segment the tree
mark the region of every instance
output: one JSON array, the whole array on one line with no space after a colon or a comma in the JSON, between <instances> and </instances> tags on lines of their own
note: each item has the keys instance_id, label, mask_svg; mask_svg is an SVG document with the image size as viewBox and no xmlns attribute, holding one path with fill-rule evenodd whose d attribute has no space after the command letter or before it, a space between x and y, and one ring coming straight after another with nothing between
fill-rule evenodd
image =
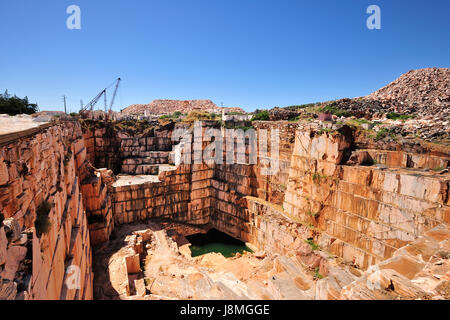
<instances>
[{"instance_id":1,"label":"tree","mask_svg":"<svg viewBox=\"0 0 450 320\"><path fill-rule=\"evenodd\" d=\"M19 114L32 114L38 111L38 105L30 103L27 96L22 99L16 96L17 95L11 96L6 89L5 94L0 94L0 114L16 115Z\"/></svg>"}]
</instances>

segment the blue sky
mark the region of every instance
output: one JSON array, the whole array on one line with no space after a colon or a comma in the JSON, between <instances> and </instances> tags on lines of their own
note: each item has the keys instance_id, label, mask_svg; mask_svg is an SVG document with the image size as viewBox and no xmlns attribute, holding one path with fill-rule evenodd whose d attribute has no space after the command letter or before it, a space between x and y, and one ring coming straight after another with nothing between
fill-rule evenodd
<instances>
[{"instance_id":1,"label":"blue sky","mask_svg":"<svg viewBox=\"0 0 450 320\"><path fill-rule=\"evenodd\" d=\"M390 82L411 69L450 66L450 1L378 0L319 0L311 1L291 0L179 0L142 1L102 0L0 0L0 28L2 37L0 55L0 91L8 90L20 96L27 96L43 110L62 110L62 95L67 95L70 111L78 111L80 98L86 103L118 76L124 78L115 105L116 110L134 103L147 103L155 99L212 99L217 105L239 106L248 111L276 106L282 106L366 95ZM381 9L381 30L369 30L366 26L366 7L376 3ZM67 8L71 3L81 7L81 30L66 29Z\"/></svg>"}]
</instances>

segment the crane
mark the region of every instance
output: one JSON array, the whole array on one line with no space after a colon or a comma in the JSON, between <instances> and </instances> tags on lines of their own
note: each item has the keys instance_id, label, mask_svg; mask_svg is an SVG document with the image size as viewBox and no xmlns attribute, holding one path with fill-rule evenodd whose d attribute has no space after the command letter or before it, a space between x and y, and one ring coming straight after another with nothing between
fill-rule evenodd
<instances>
[{"instance_id":1,"label":"crane","mask_svg":"<svg viewBox=\"0 0 450 320\"><path fill-rule=\"evenodd\" d=\"M80 112L90 110L88 111L93 111L93 110L95 106L101 98L103 96L104 98L105 112L108 112L107 107L107 98L106 94L107 90L108 89L116 83L109 109L110 110L112 109L121 79L119 76L114 82L104 89L95 97L87 104L83 107L82 105Z\"/></svg>"},{"instance_id":2,"label":"crane","mask_svg":"<svg viewBox=\"0 0 450 320\"><path fill-rule=\"evenodd\" d=\"M121 80L120 76L116 81L116 85L114 90L111 102L109 110L112 110L113 105L117 94L118 88Z\"/></svg>"},{"instance_id":3,"label":"crane","mask_svg":"<svg viewBox=\"0 0 450 320\"><path fill-rule=\"evenodd\" d=\"M82 108L80 111L85 111L89 109L91 111L92 111L94 107L103 95L105 94L106 97L106 89L104 89L94 98L85 106L83 107Z\"/></svg>"}]
</instances>

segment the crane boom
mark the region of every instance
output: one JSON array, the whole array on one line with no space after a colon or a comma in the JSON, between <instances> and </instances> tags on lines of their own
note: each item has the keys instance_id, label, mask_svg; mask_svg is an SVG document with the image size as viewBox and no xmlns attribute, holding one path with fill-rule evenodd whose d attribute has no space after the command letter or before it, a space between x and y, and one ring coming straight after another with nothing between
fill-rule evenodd
<instances>
[{"instance_id":1,"label":"crane boom","mask_svg":"<svg viewBox=\"0 0 450 320\"><path fill-rule=\"evenodd\" d=\"M104 101L104 106L105 112L109 111L107 109L107 99L106 90L105 88Z\"/></svg>"},{"instance_id":2,"label":"crane boom","mask_svg":"<svg viewBox=\"0 0 450 320\"><path fill-rule=\"evenodd\" d=\"M115 88L113 94L112 99L111 101L109 110L112 110L113 105L117 94L118 88L121 80L120 76L117 80Z\"/></svg>"},{"instance_id":3,"label":"crane boom","mask_svg":"<svg viewBox=\"0 0 450 320\"><path fill-rule=\"evenodd\" d=\"M94 107L98 102L101 98L103 94L104 97L104 104L105 112L108 112L107 99L106 91L115 83L115 87L109 108L109 110L111 110L115 100L120 82L122 78L119 77L112 83L106 88L104 89L94 98L86 105L83 107L82 105L80 111L84 111L88 110L93 111Z\"/></svg>"},{"instance_id":4,"label":"crane boom","mask_svg":"<svg viewBox=\"0 0 450 320\"><path fill-rule=\"evenodd\" d=\"M84 110L88 110L88 109L92 111L94 106L95 106L102 96L104 94L106 94L106 89L104 89L93 99L85 106L81 109Z\"/></svg>"}]
</instances>

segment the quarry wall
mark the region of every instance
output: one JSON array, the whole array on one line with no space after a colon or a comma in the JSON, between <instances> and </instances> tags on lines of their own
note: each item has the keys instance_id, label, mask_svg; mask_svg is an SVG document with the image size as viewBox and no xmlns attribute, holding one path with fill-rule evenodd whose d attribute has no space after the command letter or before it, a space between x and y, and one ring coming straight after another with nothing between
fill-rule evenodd
<instances>
[{"instance_id":1,"label":"quarry wall","mask_svg":"<svg viewBox=\"0 0 450 320\"><path fill-rule=\"evenodd\" d=\"M382 165L363 166L342 164L346 152L351 144L351 138L338 132L318 134L314 129L307 129L297 132L294 150L292 157L288 186L284 203L284 210L288 216L314 228L318 231L317 241L331 252L363 268L379 262L392 256L393 252L441 223L449 223L449 176L436 174L432 169L437 165L448 165L448 158L441 158L418 154L409 154L401 151L391 152L380 150L370 152Z\"/></svg>"},{"instance_id":2,"label":"quarry wall","mask_svg":"<svg viewBox=\"0 0 450 320\"><path fill-rule=\"evenodd\" d=\"M92 299L92 253L89 237L87 217L80 190L80 181L88 174L85 170L85 148L80 127L77 122L69 122L64 125L55 125L38 132L32 136L12 141L0 147L0 211L3 221L0 228L0 277L2 298L13 299ZM69 276L74 276L74 286L70 291L64 283ZM51 224L47 232L37 229L45 229L45 220ZM41 228L35 228L37 219L41 222ZM73 265L77 269L68 269Z\"/></svg>"},{"instance_id":3,"label":"quarry wall","mask_svg":"<svg viewBox=\"0 0 450 320\"><path fill-rule=\"evenodd\" d=\"M268 129L268 141L276 128L279 134L279 170L267 176L261 173L272 156L270 148L267 157L259 157L256 165L238 164L186 165L160 173L158 182L116 187L112 192L115 219L118 224L154 218L166 218L193 224L207 224L231 235L260 247L267 247L267 243L273 243L274 247L290 238L291 231L277 236L268 219L261 219L269 210L274 221L278 219L281 225L295 224L293 229L301 229L302 240L312 239L324 248L358 266L364 268L390 257L395 250L405 245L438 224L448 222L448 176L439 176L431 169L448 166L448 157L441 154L436 155L417 148L405 148L408 152L399 150L398 146L366 144L354 139L351 131L331 132L320 127L282 121L278 122L254 122L255 130ZM153 173L159 163L173 162L173 154L169 151L171 130L159 131L150 138L122 136L120 153L130 157L121 163L125 173L140 173L150 169L137 169L141 166L150 166ZM377 165L365 166L349 162L352 152L367 152ZM159 144L165 145L164 149L168 154L160 155ZM250 150L247 144L244 149L247 162ZM247 196L261 202L250 205ZM267 208L268 204L281 206L276 210ZM199 143L206 147L205 141L193 141L192 145ZM226 136L225 129L221 129L222 139ZM261 221L267 225L261 229ZM153 159L141 160L155 155Z\"/></svg>"},{"instance_id":4,"label":"quarry wall","mask_svg":"<svg viewBox=\"0 0 450 320\"><path fill-rule=\"evenodd\" d=\"M366 268L392 256L393 252L441 223L448 223L448 175L438 175L433 169L448 166L448 157L427 153L423 154L398 150L357 149L351 131L333 132L319 128L284 122L276 123L256 122L256 130L277 128L280 133L279 170L271 175L262 175L261 170L268 165L259 157L257 165L239 164L224 164L188 166L164 173L159 184L140 187L130 186L122 187L115 201L115 212L128 216L128 222L147 217L162 217L195 224L209 223L213 227L261 248L270 247L282 251L293 247L286 242L298 243L298 239L315 241L323 248L362 268ZM350 155L366 152L376 165L359 165L349 161ZM139 195L137 189L144 188L147 194L137 200L148 201L135 208L132 188L136 188L134 195ZM287 232L274 232L282 226L287 226ZM248 160L249 148L247 144L245 151ZM271 220L266 218L270 211ZM300 234L291 230L301 230Z\"/></svg>"}]
</instances>

